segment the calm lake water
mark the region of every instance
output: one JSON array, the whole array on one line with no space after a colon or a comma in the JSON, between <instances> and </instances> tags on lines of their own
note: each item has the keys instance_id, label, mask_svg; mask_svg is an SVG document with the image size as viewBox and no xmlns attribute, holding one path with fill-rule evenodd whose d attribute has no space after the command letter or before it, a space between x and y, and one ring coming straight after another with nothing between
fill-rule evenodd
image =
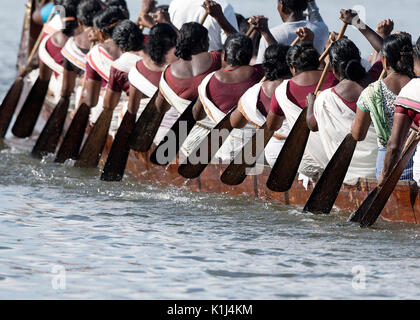
<instances>
[{"instance_id":1,"label":"calm lake water","mask_svg":"<svg viewBox=\"0 0 420 320\"><path fill-rule=\"evenodd\" d=\"M0 145L0 298L23 299L330 299L420 299L420 228L412 225L380 222L374 230L363 230L346 222L344 217L336 215L321 217L300 213L301 209L270 204L246 198L195 193L141 184L127 176L122 183L109 184L99 181L100 170L82 170L55 164L48 157L42 161L31 158L29 154L35 140L29 139L21 141L8 136ZM2 98L15 76L14 68L24 7L22 0L9 3L9 10L0 11L0 23L5 31L0 38L0 97ZM418 1L400 1L401 10L393 3L387 3L386 9L380 1L369 1L369 6L376 15L368 19L376 21L392 13L394 19L414 28L414 21L409 19L418 9ZM327 20L333 21L338 8L334 1L318 1L321 6L326 7ZM231 1L241 5L244 15L252 11L252 1ZM258 6L266 14L273 13L275 6L264 0L264 6ZM129 1L133 11L140 1ZM342 1L342 5L352 6L351 1Z\"/></svg>"}]
</instances>

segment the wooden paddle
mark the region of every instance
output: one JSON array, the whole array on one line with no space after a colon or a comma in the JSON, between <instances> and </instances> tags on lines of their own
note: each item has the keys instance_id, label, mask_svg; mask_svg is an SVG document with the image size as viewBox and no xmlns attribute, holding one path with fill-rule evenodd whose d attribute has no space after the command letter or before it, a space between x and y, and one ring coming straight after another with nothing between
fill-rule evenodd
<instances>
[{"instance_id":1,"label":"wooden paddle","mask_svg":"<svg viewBox=\"0 0 420 320\"><path fill-rule=\"evenodd\" d=\"M103 150L105 145L111 123L114 109L104 109L99 117L95 123L86 141L83 146L75 164L75 167L86 168L96 168L98 165Z\"/></svg>"},{"instance_id":2,"label":"wooden paddle","mask_svg":"<svg viewBox=\"0 0 420 320\"><path fill-rule=\"evenodd\" d=\"M157 165L165 166L171 163L178 153L182 145L193 128L196 123L192 111L195 104L198 98L195 98L177 120L171 128L168 133L153 152L150 157L151 162ZM174 153L169 154L163 159L158 159L157 154L167 145L169 140L171 140L172 134L175 134L175 140L173 141L175 144L175 148L171 148L170 152L174 151ZM185 131L186 135L181 135L181 128L186 125ZM172 143L172 141L169 142Z\"/></svg>"},{"instance_id":3,"label":"wooden paddle","mask_svg":"<svg viewBox=\"0 0 420 320\"><path fill-rule=\"evenodd\" d=\"M30 70L32 60L37 51L42 40L42 36L44 32L44 26L35 43L27 60L25 67L19 72L18 76L8 91L0 107L0 138L3 138L6 134L21 95L23 87L23 79ZM53 9L46 23L46 24L50 21L52 17L55 12L55 9ZM30 15L30 11L26 13Z\"/></svg>"},{"instance_id":4,"label":"wooden paddle","mask_svg":"<svg viewBox=\"0 0 420 320\"><path fill-rule=\"evenodd\" d=\"M390 175L386 179L382 187L375 188L372 192L373 195L368 197L366 203L361 206L352 218L352 221L356 221L360 220L360 226L363 228L372 226L377 220L388 201L400 178L412 156L420 140L420 132L412 132L406 143L402 156L393 169Z\"/></svg>"},{"instance_id":5,"label":"wooden paddle","mask_svg":"<svg viewBox=\"0 0 420 320\"><path fill-rule=\"evenodd\" d=\"M40 158L51 153L55 153L56 148L63 129L69 106L70 101L69 97L61 97L52 114L48 120L37 141L32 151L32 156Z\"/></svg>"},{"instance_id":6,"label":"wooden paddle","mask_svg":"<svg viewBox=\"0 0 420 320\"><path fill-rule=\"evenodd\" d=\"M267 182L267 187L271 190L277 192L286 192L291 188L296 175L306 147L310 132L309 128L307 127L306 118L307 108L304 108L291 131L278 157ZM325 67L314 93L318 95L324 83L326 77L330 68L330 62L328 62ZM348 25L344 23L341 29L337 41L343 37ZM326 55L321 55L321 57L326 57Z\"/></svg>"},{"instance_id":7,"label":"wooden paddle","mask_svg":"<svg viewBox=\"0 0 420 320\"><path fill-rule=\"evenodd\" d=\"M233 129L230 121L230 117L235 108L233 108L211 131L207 136L186 160L186 161L179 166L178 170L179 174L185 178L189 179L193 179L198 178L205 169L211 162L217 152L226 140L227 136L221 136L213 134L217 131L225 130L230 133ZM193 161L193 157L196 157L201 160L200 150L206 150L207 158L202 162ZM216 135L219 140L214 141Z\"/></svg>"},{"instance_id":8,"label":"wooden paddle","mask_svg":"<svg viewBox=\"0 0 420 320\"><path fill-rule=\"evenodd\" d=\"M77 159L79 152L85 133L86 128L89 120L90 111L90 107L86 103L82 103L79 107L74 117L56 156L55 162L62 163L69 159Z\"/></svg>"},{"instance_id":9,"label":"wooden paddle","mask_svg":"<svg viewBox=\"0 0 420 320\"><path fill-rule=\"evenodd\" d=\"M240 152L230 164L224 172L221 177L221 181L226 184L232 186L241 184L245 180L247 176L247 169L254 167L256 162L263 151L274 134L274 131L268 129L266 122L259 130L264 132L264 139L263 145L258 146L257 141L258 133L254 134L252 138L247 142ZM247 163L247 152L252 149L252 156L253 158L251 163Z\"/></svg>"},{"instance_id":10,"label":"wooden paddle","mask_svg":"<svg viewBox=\"0 0 420 320\"><path fill-rule=\"evenodd\" d=\"M357 145L357 141L349 133L345 138L326 167L320 179L316 184L314 189L304 208L304 212L309 212L317 214L328 214L330 213L338 195L346 175L354 153L355 149ZM386 75L386 69L381 74L380 79L383 79Z\"/></svg>"},{"instance_id":11,"label":"wooden paddle","mask_svg":"<svg viewBox=\"0 0 420 320\"><path fill-rule=\"evenodd\" d=\"M118 130L114 140L105 165L100 179L103 181L121 181L124 175L125 170L129 155L130 149L128 143L128 139L135 125L136 121L136 115L132 114L127 111Z\"/></svg>"},{"instance_id":12,"label":"wooden paddle","mask_svg":"<svg viewBox=\"0 0 420 320\"><path fill-rule=\"evenodd\" d=\"M144 110L141 114L129 138L129 147L134 150L138 152L147 152L151 147L153 143L154 138L157 133L161 123L165 115L165 113L158 112L155 105L156 99L159 93L158 89L149 102Z\"/></svg>"}]
</instances>

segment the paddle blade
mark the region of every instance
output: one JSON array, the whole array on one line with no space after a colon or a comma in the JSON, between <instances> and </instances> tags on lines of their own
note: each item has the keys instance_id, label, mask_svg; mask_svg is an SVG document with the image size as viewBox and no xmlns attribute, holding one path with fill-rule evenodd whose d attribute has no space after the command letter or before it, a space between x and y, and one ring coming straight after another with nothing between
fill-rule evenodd
<instances>
[{"instance_id":1,"label":"paddle blade","mask_svg":"<svg viewBox=\"0 0 420 320\"><path fill-rule=\"evenodd\" d=\"M105 146L106 141L111 123L113 112L113 110L108 109L104 109L96 122L85 143L75 164L75 167L86 168L96 168L100 160L102 152Z\"/></svg>"},{"instance_id":2,"label":"paddle blade","mask_svg":"<svg viewBox=\"0 0 420 320\"><path fill-rule=\"evenodd\" d=\"M20 77L18 77L13 84L6 95L0 107L0 138L3 138L6 134L12 118L20 98L23 88L23 79Z\"/></svg>"},{"instance_id":3,"label":"paddle blade","mask_svg":"<svg viewBox=\"0 0 420 320\"><path fill-rule=\"evenodd\" d=\"M362 219L364 214L367 212L377 195L380 189L376 187L375 189L370 192L368 196L362 204L357 211L356 211L349 217L348 222L351 222L360 223Z\"/></svg>"},{"instance_id":4,"label":"paddle blade","mask_svg":"<svg viewBox=\"0 0 420 320\"><path fill-rule=\"evenodd\" d=\"M336 200L346 175L354 153L357 143L350 133L345 138L328 164L320 179L316 184L314 189L304 208L303 212L310 212L316 214L329 214L331 211Z\"/></svg>"},{"instance_id":5,"label":"paddle blade","mask_svg":"<svg viewBox=\"0 0 420 320\"><path fill-rule=\"evenodd\" d=\"M309 128L307 126L306 119L307 107L301 113L291 131L278 157L267 182L267 187L274 192L286 192L291 188L295 178L306 147L310 132Z\"/></svg>"},{"instance_id":6,"label":"paddle blade","mask_svg":"<svg viewBox=\"0 0 420 320\"><path fill-rule=\"evenodd\" d=\"M157 133L161 123L166 113L161 113L156 109L155 102L159 92L156 92L149 102L139 118L132 133L129 138L129 144L130 148L138 152L147 152L151 148L154 139Z\"/></svg>"},{"instance_id":7,"label":"paddle blade","mask_svg":"<svg viewBox=\"0 0 420 320\"><path fill-rule=\"evenodd\" d=\"M174 124L169 131L169 133L174 133L175 137L174 141L169 141L172 135L166 135L159 145L153 152L150 157L150 161L156 165L165 166L171 163L178 153L182 145L193 128L197 120L194 119L192 111L197 99L194 99ZM175 143L175 147L170 149L171 154L165 155L164 159L158 159L157 154L163 150L169 144Z\"/></svg>"},{"instance_id":8,"label":"paddle blade","mask_svg":"<svg viewBox=\"0 0 420 320\"><path fill-rule=\"evenodd\" d=\"M211 131L207 136L200 144L192 153L190 157L187 158L185 163L181 164L178 169L180 175L187 179L193 179L198 178L205 169L211 162L213 158L217 152L223 144L227 137L228 136L222 135L214 134L215 132L224 130L230 133L233 129L230 120L231 113L235 110L233 108ZM201 150L206 150L206 158L201 161L202 157L200 153ZM198 161L194 161L193 158L200 160ZM214 139L218 139L215 142Z\"/></svg>"},{"instance_id":9,"label":"paddle blade","mask_svg":"<svg viewBox=\"0 0 420 320\"><path fill-rule=\"evenodd\" d=\"M43 81L38 78L37 79L25 101L12 129L12 133L16 136L20 138L25 138L31 136L36 123L42 108L48 89L49 81Z\"/></svg>"},{"instance_id":10,"label":"paddle blade","mask_svg":"<svg viewBox=\"0 0 420 320\"><path fill-rule=\"evenodd\" d=\"M70 101L68 97L62 97L59 101L50 117L47 122L36 143L32 151L32 155L39 158L46 155L50 153L55 153L56 148L63 129L69 106Z\"/></svg>"},{"instance_id":11,"label":"paddle blade","mask_svg":"<svg viewBox=\"0 0 420 320\"><path fill-rule=\"evenodd\" d=\"M360 226L363 228L372 226L376 221L380 215L383 209L387 203L395 187L398 183L400 178L412 156L420 140L418 135L414 141L412 141L408 148L403 155L394 168L392 172L378 192L376 196L367 210L364 214L360 222Z\"/></svg>"},{"instance_id":12,"label":"paddle blade","mask_svg":"<svg viewBox=\"0 0 420 320\"><path fill-rule=\"evenodd\" d=\"M221 177L221 181L226 184L233 186L240 185L246 179L247 175L247 169L254 167L258 158L264 150L275 131L268 130L267 124L263 124L265 125L259 130L263 130L264 136L263 145L259 145L258 136L258 132L254 134L252 138L246 144L224 172ZM248 159L251 153L252 157Z\"/></svg>"},{"instance_id":13,"label":"paddle blade","mask_svg":"<svg viewBox=\"0 0 420 320\"><path fill-rule=\"evenodd\" d=\"M74 117L62 143L60 147L56 157L55 162L62 163L69 159L77 159L79 152L81 144L82 144L86 128L89 120L90 108L84 103L79 106L79 107Z\"/></svg>"},{"instance_id":14,"label":"paddle blade","mask_svg":"<svg viewBox=\"0 0 420 320\"><path fill-rule=\"evenodd\" d=\"M116 135L109 154L100 179L103 181L121 181L124 175L125 170L130 151L128 143L128 139L135 125L135 120L136 116L131 114L127 111L124 116L123 120L120 126Z\"/></svg>"}]
</instances>

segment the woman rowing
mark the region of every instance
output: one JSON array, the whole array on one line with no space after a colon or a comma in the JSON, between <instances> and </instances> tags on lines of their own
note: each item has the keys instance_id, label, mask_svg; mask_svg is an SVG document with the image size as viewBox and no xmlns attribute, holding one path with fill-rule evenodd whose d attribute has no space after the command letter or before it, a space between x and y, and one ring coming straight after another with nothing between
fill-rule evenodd
<instances>
[{"instance_id":1,"label":"woman rowing","mask_svg":"<svg viewBox=\"0 0 420 320\"><path fill-rule=\"evenodd\" d=\"M63 28L63 24L61 20L60 14L56 14L52 17L50 21L47 21L57 6L62 6L63 0L53 0L55 1L50 1L41 7L35 10L32 15L32 21L38 25L43 26L43 30L44 36L51 35L59 31Z\"/></svg>"},{"instance_id":2,"label":"woman rowing","mask_svg":"<svg viewBox=\"0 0 420 320\"><path fill-rule=\"evenodd\" d=\"M69 38L61 52L63 59L63 75L61 83L61 89L60 98L53 112L40 135L32 151L32 155L39 157L49 153L54 153L64 125L65 118L70 102L70 98L75 88L77 76L81 77L85 73L86 55L91 47L88 35L93 24L93 18L101 11L101 7L97 0L84 0L78 5L77 12L77 19L79 27L74 31L75 35Z\"/></svg>"},{"instance_id":3,"label":"woman rowing","mask_svg":"<svg viewBox=\"0 0 420 320\"><path fill-rule=\"evenodd\" d=\"M208 52L209 46L209 39L207 29L198 23L193 22L184 24L181 29L177 40L175 54L179 59L168 67L162 74L159 86L160 93L156 100L156 107L159 113L166 113L165 117L167 122L162 124L162 133L166 134L179 117L198 96L197 88L206 76L218 70L222 67L222 53L218 51ZM204 5L209 14L215 18L228 35L237 32L226 19L219 5L213 1L206 1ZM201 123L202 129L209 128L207 123Z\"/></svg>"},{"instance_id":4,"label":"woman rowing","mask_svg":"<svg viewBox=\"0 0 420 320\"><path fill-rule=\"evenodd\" d=\"M88 120L90 115L91 121L95 122L101 111L102 100L96 110L96 114L91 115L91 109L98 105L100 94L105 92L105 88L109 80L111 69L113 62L120 57L121 52L118 46L112 39L112 33L114 29L121 21L125 20L125 15L121 10L115 7L108 7L99 13L94 19L94 28L91 32L98 39L100 43L94 46L87 55L86 72L86 90L82 90L82 103L78 108L77 112L64 139L56 158L56 162L63 162L70 158L77 158Z\"/></svg>"},{"instance_id":5,"label":"woman rowing","mask_svg":"<svg viewBox=\"0 0 420 320\"><path fill-rule=\"evenodd\" d=\"M387 77L383 80L379 80L371 84L362 92L357 104L356 117L352 125L351 133L356 141L364 141L371 125L372 121L377 134L378 149L379 147L376 168L376 176L378 179L382 171L386 150L392 129L395 109L394 103L397 96L401 90L414 76L413 45L412 47L411 37L405 34L394 34L384 39L381 51L383 58L383 66L387 73ZM346 11L342 10L342 20L351 23L354 21L359 21L359 29L361 29L360 19L350 10ZM414 161L410 161L406 169L401 177L401 180L413 180L412 168ZM364 34L367 28L363 28Z\"/></svg>"},{"instance_id":6,"label":"woman rowing","mask_svg":"<svg viewBox=\"0 0 420 320\"><path fill-rule=\"evenodd\" d=\"M369 84L378 79L382 70L382 63L376 63L368 73L361 64L361 56L358 48L351 40L343 38L332 43L329 52L329 57L335 77L341 81L334 87L323 91L317 98L312 93L308 97L308 106L307 121L309 129L314 132L319 132L323 149L330 160L347 134L351 129L351 125L355 117L357 108L356 103L361 93ZM370 127L366 138L364 142L358 144L356 149L345 180L346 184L355 184L360 177L365 178L370 178L375 177L376 160L377 156L376 143L376 134L374 128ZM324 163L325 168L328 163Z\"/></svg>"},{"instance_id":7,"label":"woman rowing","mask_svg":"<svg viewBox=\"0 0 420 320\"><path fill-rule=\"evenodd\" d=\"M312 44L313 34L306 28L302 30L306 33L303 37L307 40L297 44L289 49L287 56L287 62L293 77L289 80L285 80L276 90L271 101L270 111L267 117L267 126L269 130L276 131L282 127L285 120L290 129L293 127L297 119L306 105L306 97L315 91L322 74L320 70L319 54ZM319 174L323 171L322 164L328 161L324 151L318 146L321 144L318 133L312 133L309 138L305 153L299 171L301 173L312 179L317 179ZM338 82L331 70L327 76L321 89L324 90L335 86Z\"/></svg>"},{"instance_id":8,"label":"woman rowing","mask_svg":"<svg viewBox=\"0 0 420 320\"><path fill-rule=\"evenodd\" d=\"M124 20L115 27L112 34L112 40L118 46L122 53L120 57L113 62L110 71L109 81L106 90L103 103L103 110L84 145L75 166L82 167L96 167L99 161L110 127L112 126L111 131L115 132L118 125L119 117L119 113L123 104L121 98L124 91L128 96L129 87L128 74L133 65L140 59L144 48L144 37L141 31L135 23L129 20ZM120 110L114 111L120 105Z\"/></svg>"}]
</instances>

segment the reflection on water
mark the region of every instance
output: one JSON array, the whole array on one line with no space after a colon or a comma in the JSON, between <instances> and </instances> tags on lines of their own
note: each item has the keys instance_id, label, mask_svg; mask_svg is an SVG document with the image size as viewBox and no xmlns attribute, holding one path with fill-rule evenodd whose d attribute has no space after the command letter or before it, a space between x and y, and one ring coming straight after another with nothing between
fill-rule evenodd
<instances>
[{"instance_id":1,"label":"reflection on water","mask_svg":"<svg viewBox=\"0 0 420 320\"><path fill-rule=\"evenodd\" d=\"M420 298L419 227L411 225L381 222L372 230L362 230L346 221L344 216L315 216L301 213L301 208L293 208L267 203L248 198L223 195L210 195L141 184L128 176L122 183L109 184L99 181L99 170L83 170L53 163L53 159L48 157L40 161L29 156L34 139L20 140L9 137L0 146L0 298L55 298L78 299L82 298L191 299L220 299L391 298ZM13 78L13 68L7 63L14 63L16 51L0 50L2 67L0 82L2 97ZM5 17L3 11L0 15L2 23L15 24L19 15L18 4L14 4L16 17ZM2 48L9 43L16 44L16 35L5 34L0 39Z\"/></svg>"}]
</instances>

